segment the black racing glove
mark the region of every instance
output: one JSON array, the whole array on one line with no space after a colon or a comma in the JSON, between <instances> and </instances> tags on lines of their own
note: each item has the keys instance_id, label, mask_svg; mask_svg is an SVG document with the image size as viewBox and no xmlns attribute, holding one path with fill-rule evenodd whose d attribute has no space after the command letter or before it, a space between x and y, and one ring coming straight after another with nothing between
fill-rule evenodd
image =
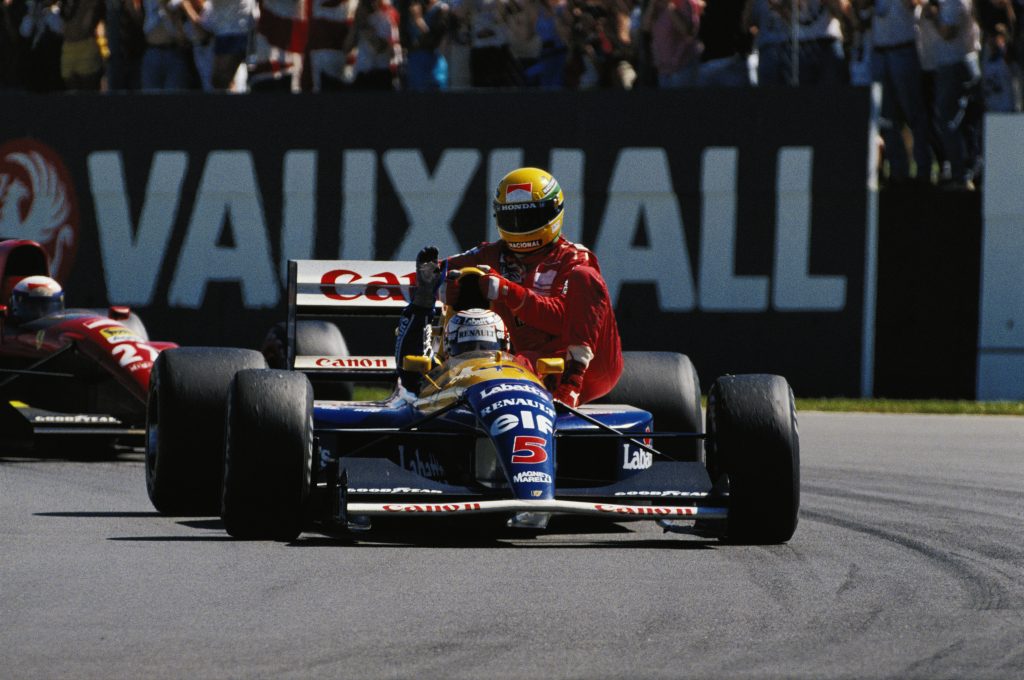
<instances>
[{"instance_id":1,"label":"black racing glove","mask_svg":"<svg viewBox=\"0 0 1024 680\"><path fill-rule=\"evenodd\" d=\"M417 284L413 298L413 304L420 307L433 308L435 300L435 292L439 282L440 268L437 261L438 257L438 249L433 246L427 246L420 250L416 258L416 268Z\"/></svg>"}]
</instances>

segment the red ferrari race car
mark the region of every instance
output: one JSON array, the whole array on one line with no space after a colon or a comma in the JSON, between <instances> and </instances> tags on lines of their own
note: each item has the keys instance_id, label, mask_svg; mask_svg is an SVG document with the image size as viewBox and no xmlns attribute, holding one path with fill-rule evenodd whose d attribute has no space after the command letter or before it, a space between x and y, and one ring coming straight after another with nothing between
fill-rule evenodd
<instances>
[{"instance_id":1,"label":"red ferrari race car","mask_svg":"<svg viewBox=\"0 0 1024 680\"><path fill-rule=\"evenodd\" d=\"M160 351L177 346L173 342L151 342L142 321L126 307L113 306L108 309L64 309L64 290L50 277L50 261L41 246L32 240L0 240L0 434L5 445L62 441L65 436L88 436L93 444L141 444L145 429L146 402L152 365Z\"/></svg>"}]
</instances>

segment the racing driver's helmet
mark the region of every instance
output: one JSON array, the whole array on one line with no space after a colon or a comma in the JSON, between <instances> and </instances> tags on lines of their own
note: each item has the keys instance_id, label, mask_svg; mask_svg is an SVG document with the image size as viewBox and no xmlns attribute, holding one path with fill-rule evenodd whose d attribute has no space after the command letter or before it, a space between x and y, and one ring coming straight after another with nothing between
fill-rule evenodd
<instances>
[{"instance_id":1,"label":"racing driver's helmet","mask_svg":"<svg viewBox=\"0 0 1024 680\"><path fill-rule=\"evenodd\" d=\"M35 320L48 315L64 311L64 293L59 283L47 276L36 275L26 277L19 281L15 286L12 292L10 309L12 319L17 323L24 323Z\"/></svg>"},{"instance_id":2,"label":"racing driver's helmet","mask_svg":"<svg viewBox=\"0 0 1024 680\"><path fill-rule=\"evenodd\" d=\"M499 182L493 204L495 219L500 236L510 250L523 253L535 251L555 241L561 232L564 213L564 195L556 179L545 171L537 168L527 167L512 171Z\"/></svg>"},{"instance_id":3,"label":"racing driver's helmet","mask_svg":"<svg viewBox=\"0 0 1024 680\"><path fill-rule=\"evenodd\" d=\"M476 308L457 312L447 322L444 333L444 350L449 358L471 351L508 351L510 346L509 335L504 322L498 314L488 310Z\"/></svg>"}]
</instances>

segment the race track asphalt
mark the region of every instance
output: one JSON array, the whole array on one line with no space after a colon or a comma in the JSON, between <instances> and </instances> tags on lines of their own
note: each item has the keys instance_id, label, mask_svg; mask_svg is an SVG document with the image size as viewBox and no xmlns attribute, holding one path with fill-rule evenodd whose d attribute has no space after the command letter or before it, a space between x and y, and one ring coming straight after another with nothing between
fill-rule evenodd
<instances>
[{"instance_id":1,"label":"race track asphalt","mask_svg":"<svg viewBox=\"0 0 1024 680\"><path fill-rule=\"evenodd\" d=\"M146 497L141 459L136 453L105 461L36 460L0 456L0 678L679 678L763 677L842 678L1024 678L1024 418L801 413L803 501L798 532L787 546L741 547L661 532L653 523L610 525L565 520L537 539L505 539L473 543L423 531L363 545L306 533L292 545L232 541L215 518L173 518L156 515Z\"/></svg>"}]
</instances>

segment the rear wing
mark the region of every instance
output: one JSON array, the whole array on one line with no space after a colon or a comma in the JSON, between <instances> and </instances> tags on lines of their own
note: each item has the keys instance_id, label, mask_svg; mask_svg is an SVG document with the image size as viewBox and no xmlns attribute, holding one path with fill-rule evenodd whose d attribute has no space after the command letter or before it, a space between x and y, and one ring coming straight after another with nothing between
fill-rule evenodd
<instances>
[{"instance_id":1,"label":"rear wing","mask_svg":"<svg viewBox=\"0 0 1024 680\"><path fill-rule=\"evenodd\" d=\"M345 379L389 379L395 377L397 368L394 356L357 356L343 357L295 356L296 325L299 320L312 318L325 319L355 317L393 317L397 319L412 299L416 284L416 264L410 261L336 260L289 260L288 265L288 314L287 321L288 349L287 366L305 372L330 374Z\"/></svg>"}]
</instances>

